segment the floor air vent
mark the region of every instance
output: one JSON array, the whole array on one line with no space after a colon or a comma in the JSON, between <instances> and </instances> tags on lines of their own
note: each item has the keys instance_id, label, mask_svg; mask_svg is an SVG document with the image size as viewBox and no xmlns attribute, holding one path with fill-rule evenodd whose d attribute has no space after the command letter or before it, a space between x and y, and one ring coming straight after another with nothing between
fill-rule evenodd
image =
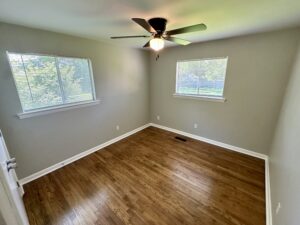
<instances>
[{"instance_id":1,"label":"floor air vent","mask_svg":"<svg viewBox=\"0 0 300 225\"><path fill-rule=\"evenodd\" d=\"M186 139L182 137L176 136L175 139L185 142L188 141Z\"/></svg>"}]
</instances>

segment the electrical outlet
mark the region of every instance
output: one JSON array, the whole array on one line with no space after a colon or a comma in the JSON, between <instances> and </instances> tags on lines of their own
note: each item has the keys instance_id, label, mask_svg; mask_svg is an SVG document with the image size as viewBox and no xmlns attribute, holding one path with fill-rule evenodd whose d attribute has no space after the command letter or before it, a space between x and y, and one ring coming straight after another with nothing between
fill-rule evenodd
<instances>
[{"instance_id":1,"label":"electrical outlet","mask_svg":"<svg viewBox=\"0 0 300 225\"><path fill-rule=\"evenodd\" d=\"M197 129L198 128L198 124L196 123L194 123L194 128Z\"/></svg>"},{"instance_id":2,"label":"electrical outlet","mask_svg":"<svg viewBox=\"0 0 300 225\"><path fill-rule=\"evenodd\" d=\"M279 201L276 208L276 216L278 214L281 208L281 203Z\"/></svg>"},{"instance_id":3,"label":"electrical outlet","mask_svg":"<svg viewBox=\"0 0 300 225\"><path fill-rule=\"evenodd\" d=\"M119 130L120 128L118 124L116 127L116 130Z\"/></svg>"},{"instance_id":4,"label":"electrical outlet","mask_svg":"<svg viewBox=\"0 0 300 225\"><path fill-rule=\"evenodd\" d=\"M158 114L157 116L157 120L160 120L160 116Z\"/></svg>"}]
</instances>

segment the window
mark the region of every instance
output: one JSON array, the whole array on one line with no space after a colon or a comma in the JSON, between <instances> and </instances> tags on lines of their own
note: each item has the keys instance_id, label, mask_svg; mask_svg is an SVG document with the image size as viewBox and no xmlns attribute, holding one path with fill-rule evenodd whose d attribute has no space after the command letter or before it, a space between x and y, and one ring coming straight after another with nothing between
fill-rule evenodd
<instances>
[{"instance_id":1,"label":"window","mask_svg":"<svg viewBox=\"0 0 300 225\"><path fill-rule=\"evenodd\" d=\"M227 63L228 58L217 58L213 59L196 60L186 61L181 61L177 62L176 92L175 96L176 95L191 96L199 97L220 98L224 97L223 96L225 79Z\"/></svg>"},{"instance_id":2,"label":"window","mask_svg":"<svg viewBox=\"0 0 300 225\"><path fill-rule=\"evenodd\" d=\"M23 110L23 112L33 111L62 106L78 103L82 103L95 100L94 87L90 63L89 59L60 57L45 55L36 55L26 54L8 53L8 57L10 62L11 68L19 96Z\"/></svg>"}]
</instances>

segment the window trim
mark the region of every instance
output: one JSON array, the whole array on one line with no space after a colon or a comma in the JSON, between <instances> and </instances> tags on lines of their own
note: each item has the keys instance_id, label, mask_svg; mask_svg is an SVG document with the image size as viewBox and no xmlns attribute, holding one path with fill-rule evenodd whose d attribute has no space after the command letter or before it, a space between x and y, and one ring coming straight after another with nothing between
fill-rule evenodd
<instances>
[{"instance_id":1,"label":"window trim","mask_svg":"<svg viewBox=\"0 0 300 225\"><path fill-rule=\"evenodd\" d=\"M221 96L222 97L218 96L213 96L195 95L189 94L191 95L185 94L181 94L175 93L174 92L173 97L185 99L189 99L202 100L208 101L221 102L226 102L227 100L227 99Z\"/></svg>"},{"instance_id":2,"label":"window trim","mask_svg":"<svg viewBox=\"0 0 300 225\"><path fill-rule=\"evenodd\" d=\"M18 113L17 116L20 119L30 118L33 117L43 115L51 114L57 112L66 111L72 109L80 108L90 106L96 105L100 103L102 101L100 100L90 100L88 101L84 101L73 103L61 105L53 107L48 107L41 109L28 111L26 112Z\"/></svg>"},{"instance_id":3,"label":"window trim","mask_svg":"<svg viewBox=\"0 0 300 225\"><path fill-rule=\"evenodd\" d=\"M200 100L212 101L221 102L225 102L227 101L225 97L225 89L227 74L229 57L227 56L223 56L225 57L212 57L196 59L178 60L176 62L176 72L175 87L175 91L172 97L185 98ZM206 95L196 94L188 94L178 93L177 90L178 70L178 63L183 62L199 61L208 60L212 60L214 59L227 59L224 81L223 92L221 96Z\"/></svg>"},{"instance_id":4,"label":"window trim","mask_svg":"<svg viewBox=\"0 0 300 225\"><path fill-rule=\"evenodd\" d=\"M31 53L19 53L12 51L6 51L6 55L8 60L12 76L14 81L14 85L17 91L22 110L22 113L18 113L17 115L20 119L32 117L32 116L48 114L54 112L63 111L74 108L80 108L84 106L99 104L100 100L96 97L95 85L93 71L91 62L90 58L77 57L69 56L65 56L49 54ZM20 95L13 72L13 69L11 63L9 59L9 54L29 55L40 56L44 56L55 57L56 62L58 57L65 58L78 59L82 59L87 60L89 69L91 86L93 99L91 100L82 101L71 103L64 103L52 106L46 107L36 108L38 109L25 110L23 106L22 102L20 98Z\"/></svg>"}]
</instances>

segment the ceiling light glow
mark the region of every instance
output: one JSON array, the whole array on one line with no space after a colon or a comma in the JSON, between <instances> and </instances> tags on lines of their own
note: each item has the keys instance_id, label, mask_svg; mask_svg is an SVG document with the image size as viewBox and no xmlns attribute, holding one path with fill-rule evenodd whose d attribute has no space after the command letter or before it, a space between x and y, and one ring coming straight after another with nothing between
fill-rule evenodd
<instances>
[{"instance_id":1,"label":"ceiling light glow","mask_svg":"<svg viewBox=\"0 0 300 225\"><path fill-rule=\"evenodd\" d=\"M150 40L150 46L153 50L158 51L162 49L163 47L164 49L164 43L163 39L159 38L154 38Z\"/></svg>"}]
</instances>

